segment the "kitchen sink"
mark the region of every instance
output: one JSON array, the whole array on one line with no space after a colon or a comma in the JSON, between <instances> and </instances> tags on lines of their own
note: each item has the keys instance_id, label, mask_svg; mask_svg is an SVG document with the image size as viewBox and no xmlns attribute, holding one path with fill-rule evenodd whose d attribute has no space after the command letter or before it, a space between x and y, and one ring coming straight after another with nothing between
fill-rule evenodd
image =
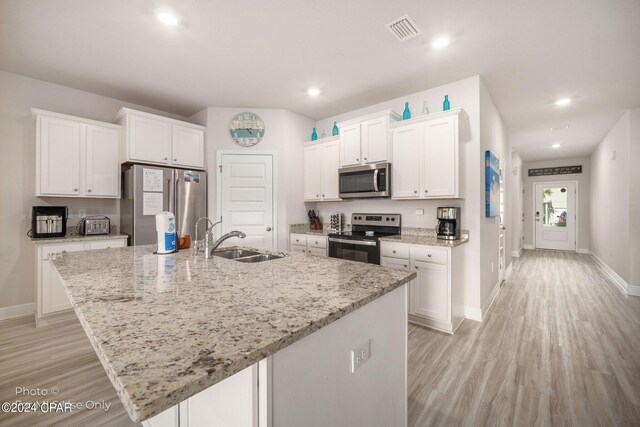
<instances>
[{"instance_id":1,"label":"kitchen sink","mask_svg":"<svg viewBox=\"0 0 640 427\"><path fill-rule=\"evenodd\" d=\"M212 255L228 259L237 259L239 258L259 255L261 253L254 251L242 249L230 249L226 250L215 251Z\"/></svg>"},{"instance_id":2,"label":"kitchen sink","mask_svg":"<svg viewBox=\"0 0 640 427\"><path fill-rule=\"evenodd\" d=\"M234 259L239 262L250 263L254 263L283 258L283 256L270 254L260 254L256 255L250 256Z\"/></svg>"}]
</instances>

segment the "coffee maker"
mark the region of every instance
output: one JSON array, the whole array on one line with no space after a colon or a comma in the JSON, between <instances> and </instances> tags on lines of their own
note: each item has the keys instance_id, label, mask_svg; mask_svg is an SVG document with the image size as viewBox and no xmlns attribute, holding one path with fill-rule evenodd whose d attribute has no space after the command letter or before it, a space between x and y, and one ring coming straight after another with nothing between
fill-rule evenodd
<instances>
[{"instance_id":1,"label":"coffee maker","mask_svg":"<svg viewBox=\"0 0 640 427\"><path fill-rule=\"evenodd\" d=\"M456 240L460 239L460 207L437 207L437 238L447 240Z\"/></svg>"}]
</instances>

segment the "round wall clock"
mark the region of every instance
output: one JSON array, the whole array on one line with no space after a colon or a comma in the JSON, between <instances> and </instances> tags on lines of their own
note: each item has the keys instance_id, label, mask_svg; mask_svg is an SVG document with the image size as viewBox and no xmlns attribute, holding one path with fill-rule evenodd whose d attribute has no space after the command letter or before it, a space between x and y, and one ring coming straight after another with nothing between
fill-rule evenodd
<instances>
[{"instance_id":1,"label":"round wall clock","mask_svg":"<svg viewBox=\"0 0 640 427\"><path fill-rule=\"evenodd\" d=\"M238 145L245 147L250 147L255 145L260 142L263 137L265 132L265 128L263 120L256 114L251 112L243 112L234 116L229 125L229 131L232 138Z\"/></svg>"}]
</instances>

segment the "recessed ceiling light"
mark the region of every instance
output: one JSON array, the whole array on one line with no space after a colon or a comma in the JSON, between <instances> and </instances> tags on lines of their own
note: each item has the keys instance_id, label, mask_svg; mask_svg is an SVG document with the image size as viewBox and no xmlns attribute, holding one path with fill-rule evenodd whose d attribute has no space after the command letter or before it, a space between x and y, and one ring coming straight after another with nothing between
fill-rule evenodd
<instances>
[{"instance_id":1,"label":"recessed ceiling light","mask_svg":"<svg viewBox=\"0 0 640 427\"><path fill-rule=\"evenodd\" d=\"M441 49L449 45L450 41L447 37L440 37L435 39L434 39L431 44L433 48L437 49Z\"/></svg>"},{"instance_id":2,"label":"recessed ceiling light","mask_svg":"<svg viewBox=\"0 0 640 427\"><path fill-rule=\"evenodd\" d=\"M561 144L557 143L553 144L550 146L555 149L557 149L561 147Z\"/></svg>"},{"instance_id":3,"label":"recessed ceiling light","mask_svg":"<svg viewBox=\"0 0 640 427\"><path fill-rule=\"evenodd\" d=\"M164 24L168 26L174 26L178 25L180 21L178 17L174 14L170 12L165 10L160 10L162 11L157 11L156 14L157 18Z\"/></svg>"},{"instance_id":4,"label":"recessed ceiling light","mask_svg":"<svg viewBox=\"0 0 640 427\"><path fill-rule=\"evenodd\" d=\"M320 94L320 89L311 87L313 88L309 88L307 92L309 96L316 96Z\"/></svg>"},{"instance_id":5,"label":"recessed ceiling light","mask_svg":"<svg viewBox=\"0 0 640 427\"><path fill-rule=\"evenodd\" d=\"M562 99L558 99L555 103L556 106L565 106L571 103L571 99L569 98L560 98Z\"/></svg>"}]
</instances>

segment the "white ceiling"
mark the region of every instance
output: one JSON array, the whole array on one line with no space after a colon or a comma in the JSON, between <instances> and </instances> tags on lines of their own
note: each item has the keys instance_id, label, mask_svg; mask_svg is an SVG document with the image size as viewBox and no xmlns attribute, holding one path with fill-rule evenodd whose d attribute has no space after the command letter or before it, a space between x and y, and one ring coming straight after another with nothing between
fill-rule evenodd
<instances>
[{"instance_id":1,"label":"white ceiling","mask_svg":"<svg viewBox=\"0 0 640 427\"><path fill-rule=\"evenodd\" d=\"M0 0L0 69L187 116L207 106L283 107L315 119L326 117L480 73L508 129L513 148L526 160L588 155L626 108L640 104L640 0L540 0L536 2L439 0L349 1L341 0L239 1L175 0L153 1L109 0ZM408 12L424 34L401 45L383 26ZM159 6L173 9L183 20L178 28L170 28L158 23L153 13ZM429 41L440 33L451 36L452 44L439 52L430 48ZM552 103L564 95L574 98L573 104L562 109ZM310 99L305 90L313 85L324 91L320 97ZM554 141L564 144L560 151L548 148ZM570 129L552 132L548 129L567 124Z\"/></svg>"}]
</instances>

